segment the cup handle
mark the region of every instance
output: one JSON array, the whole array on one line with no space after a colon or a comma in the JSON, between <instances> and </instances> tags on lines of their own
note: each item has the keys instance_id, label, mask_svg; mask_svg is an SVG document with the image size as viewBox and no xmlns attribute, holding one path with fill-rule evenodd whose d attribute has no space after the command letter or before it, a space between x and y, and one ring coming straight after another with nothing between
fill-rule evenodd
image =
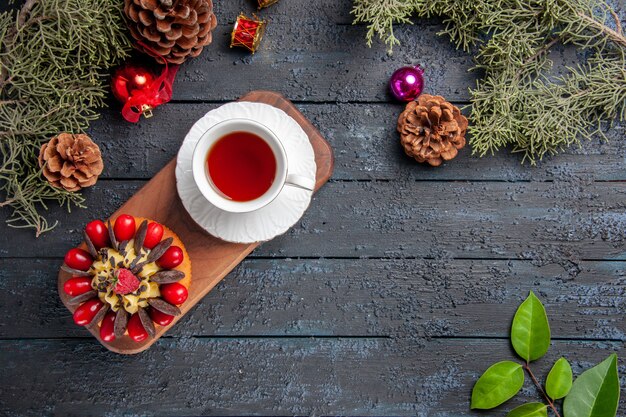
<instances>
[{"instance_id":1,"label":"cup handle","mask_svg":"<svg viewBox=\"0 0 626 417\"><path fill-rule=\"evenodd\" d=\"M314 191L315 184L315 180L299 175L292 174L288 174L286 180L284 184L311 191Z\"/></svg>"}]
</instances>

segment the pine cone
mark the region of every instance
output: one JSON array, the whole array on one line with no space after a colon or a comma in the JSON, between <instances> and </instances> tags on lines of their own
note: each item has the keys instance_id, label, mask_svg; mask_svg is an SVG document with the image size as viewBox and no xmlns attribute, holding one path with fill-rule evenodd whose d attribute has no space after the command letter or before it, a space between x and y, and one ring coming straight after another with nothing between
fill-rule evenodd
<instances>
[{"instance_id":1,"label":"pine cone","mask_svg":"<svg viewBox=\"0 0 626 417\"><path fill-rule=\"evenodd\" d=\"M187 58L198 56L202 51L203 47L211 43L212 39L211 31L216 27L217 21L213 11L213 5L212 0L124 0L125 5L124 12L127 17L131 34L135 40L141 41L164 57L169 62L175 64L182 64ZM137 49L147 52L141 45L135 45Z\"/></svg>"},{"instance_id":2,"label":"pine cone","mask_svg":"<svg viewBox=\"0 0 626 417\"><path fill-rule=\"evenodd\" d=\"M95 184L104 167L99 147L85 134L60 133L42 146L39 155L39 164L43 169L43 175L53 186L70 191L76 191Z\"/></svg>"},{"instance_id":3,"label":"pine cone","mask_svg":"<svg viewBox=\"0 0 626 417\"><path fill-rule=\"evenodd\" d=\"M450 160L457 156L459 150L465 146L465 135L468 125L467 119L461 114L459 109L440 96L433 96L426 94L418 96L418 100L408 103L405 109L398 118L397 129L400 133L402 145L406 154L419 162L426 162L432 166L440 166L444 160Z\"/></svg>"}]
</instances>

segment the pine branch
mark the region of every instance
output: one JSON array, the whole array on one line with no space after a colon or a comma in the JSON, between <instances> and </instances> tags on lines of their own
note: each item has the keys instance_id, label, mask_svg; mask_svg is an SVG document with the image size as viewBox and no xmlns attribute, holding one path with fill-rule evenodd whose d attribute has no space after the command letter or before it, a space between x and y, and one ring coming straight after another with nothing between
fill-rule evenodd
<instances>
[{"instance_id":1,"label":"pine branch","mask_svg":"<svg viewBox=\"0 0 626 417\"><path fill-rule=\"evenodd\" d=\"M36 4L37 0L27 0L25 4L22 7L18 15L17 20L17 25L16 25L18 28L23 26L26 22L27 18L35 4Z\"/></svg>"},{"instance_id":2,"label":"pine branch","mask_svg":"<svg viewBox=\"0 0 626 417\"><path fill-rule=\"evenodd\" d=\"M591 26L597 29L597 31L603 33L607 36L614 42L626 48L626 38L621 32L621 27L619 19L615 19L618 30L617 31L610 28L604 24L582 12L579 12L578 15L581 19L585 21ZM610 12L613 14L615 13L611 8Z\"/></svg>"},{"instance_id":3,"label":"pine branch","mask_svg":"<svg viewBox=\"0 0 626 417\"><path fill-rule=\"evenodd\" d=\"M98 117L95 109L103 106L108 87L103 75L113 65L126 56L130 49L122 14L123 0L27 0L19 11L8 11L0 14L0 195L4 196L0 206L10 207L12 212L8 221L9 226L34 228L36 236L53 228L56 223L48 221L43 215L50 201L70 210L72 206L82 207L84 200L81 195L52 187L42 176L37 158L41 144L62 131L80 132L86 129L90 121Z\"/></svg>"},{"instance_id":4,"label":"pine branch","mask_svg":"<svg viewBox=\"0 0 626 417\"><path fill-rule=\"evenodd\" d=\"M355 5L351 13L355 15L354 24L364 22L368 22L368 31L366 37L368 46L371 46L375 34L382 38L386 36L385 40L389 47L390 53L394 45L400 45L399 40L394 36L393 29L393 24L404 23L411 23L408 17L412 14L414 7L411 1L403 0L362 0Z\"/></svg>"}]
</instances>

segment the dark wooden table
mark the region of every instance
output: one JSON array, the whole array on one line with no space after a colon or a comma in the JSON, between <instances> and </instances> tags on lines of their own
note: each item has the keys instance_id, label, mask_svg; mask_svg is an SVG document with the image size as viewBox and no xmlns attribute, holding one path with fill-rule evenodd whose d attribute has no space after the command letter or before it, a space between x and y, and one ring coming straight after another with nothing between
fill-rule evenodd
<instances>
[{"instance_id":1,"label":"dark wooden table","mask_svg":"<svg viewBox=\"0 0 626 417\"><path fill-rule=\"evenodd\" d=\"M254 56L227 47L232 24L240 10L253 11L252 1L217 0L218 24L213 43L200 57L183 65L176 82L174 102L156 110L154 118L132 125L122 120L114 104L90 130L103 149L106 167L101 182L85 193L90 210L76 210L68 217L58 208L50 208L50 217L61 220L56 230L35 241L30 231L8 229L3 223L8 211L0 211L0 414L9 416L174 415L312 415L329 414L446 416L481 415L469 412L469 397L474 381L493 361L513 358L508 339L509 323L518 304L532 288L545 303L552 327L553 343L548 355L536 363L536 373L545 376L553 360L563 355L573 363L575 374L617 351L625 376L626 304L626 144L623 124L609 130L610 143L596 140L532 167L521 165L519 157L504 153L480 159L464 149L456 160L436 169L420 166L402 154L394 127L402 105L392 102L385 88L389 75L401 65L420 62L426 69L427 92L443 95L458 105L466 104L476 76L466 72L472 59L435 34L441 27L435 20L396 28L403 45L387 57L384 45L364 46L364 26L351 26L350 0L283 0L260 14L271 21L261 47ZM78 242L87 220L107 217L173 157L189 127L206 112L255 89L275 90L292 99L333 145L337 162L332 180L318 193L304 218L285 235L261 246L149 351L132 357L107 352L83 329L75 326L56 294L56 277L64 252ZM521 395L506 408L539 397L528 381ZM575 62L572 50L556 50L551 57L561 65Z\"/></svg>"}]
</instances>

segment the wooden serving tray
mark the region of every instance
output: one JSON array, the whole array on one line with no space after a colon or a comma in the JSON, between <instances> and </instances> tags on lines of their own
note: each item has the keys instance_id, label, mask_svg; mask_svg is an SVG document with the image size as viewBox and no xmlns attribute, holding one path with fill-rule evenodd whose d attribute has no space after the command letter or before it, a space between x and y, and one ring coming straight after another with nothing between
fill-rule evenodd
<instances>
[{"instance_id":1,"label":"wooden serving tray","mask_svg":"<svg viewBox=\"0 0 626 417\"><path fill-rule=\"evenodd\" d=\"M142 188L110 217L114 218L123 213L155 220L172 229L181 239L185 245L192 263L192 279L189 289L189 296L186 302L180 306L182 313L169 325L164 327L156 325L157 331L155 337L140 343L133 342L127 335L110 343L102 341L99 336L99 326L93 326L87 328L106 348L114 352L124 354L135 354L147 349L180 319L238 264L260 244L240 244L225 242L208 234L193 221L183 206L177 193L175 173L176 158L174 158ZM316 180L316 191L331 177L334 161L332 149L319 132L290 101L278 93L267 91L252 91L238 100L241 101L262 102L283 110L298 122L308 136L314 149L317 167ZM58 279L58 291L63 304L73 313L77 306L68 305L69 296L63 291L63 285L67 279L71 278L70 274L61 270Z\"/></svg>"}]
</instances>

